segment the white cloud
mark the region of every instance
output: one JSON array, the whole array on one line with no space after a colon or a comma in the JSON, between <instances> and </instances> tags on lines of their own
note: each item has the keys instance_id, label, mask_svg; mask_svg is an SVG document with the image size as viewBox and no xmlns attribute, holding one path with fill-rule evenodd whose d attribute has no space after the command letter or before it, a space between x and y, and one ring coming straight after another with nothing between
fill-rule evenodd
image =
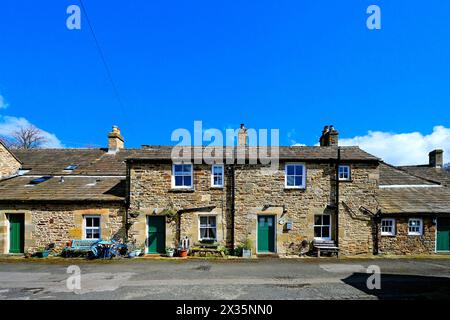
<instances>
[{"instance_id":1,"label":"white cloud","mask_svg":"<svg viewBox=\"0 0 450 320\"><path fill-rule=\"evenodd\" d=\"M367 135L363 136L358 136L351 138L343 138L338 140L340 145L347 145L358 146L362 149L380 158L389 163L396 165L405 165L424 164L428 163L428 153L435 149L444 149L444 163L450 161L450 129L443 126L435 126L431 134L425 135L419 132L403 133L395 133L376 131L369 131Z\"/></svg>"},{"instance_id":2,"label":"white cloud","mask_svg":"<svg viewBox=\"0 0 450 320\"><path fill-rule=\"evenodd\" d=\"M0 96L0 109L3 109L8 107L8 105L5 100L3 96L1 94Z\"/></svg>"},{"instance_id":3,"label":"white cloud","mask_svg":"<svg viewBox=\"0 0 450 320\"><path fill-rule=\"evenodd\" d=\"M16 131L22 127L26 127L32 125L28 120L22 117L4 116L0 115L0 136L11 137L14 133ZM46 141L42 145L43 148L62 148L64 147L60 140L56 136L56 135L47 131L40 129L42 135Z\"/></svg>"}]
</instances>

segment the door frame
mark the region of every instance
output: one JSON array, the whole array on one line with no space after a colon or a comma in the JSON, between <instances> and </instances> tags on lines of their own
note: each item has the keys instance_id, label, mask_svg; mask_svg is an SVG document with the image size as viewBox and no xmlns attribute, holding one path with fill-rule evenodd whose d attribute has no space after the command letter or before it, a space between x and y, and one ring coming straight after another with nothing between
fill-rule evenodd
<instances>
[{"instance_id":1,"label":"door frame","mask_svg":"<svg viewBox=\"0 0 450 320\"><path fill-rule=\"evenodd\" d=\"M257 214L256 221L256 244L255 248L256 254L276 254L278 250L277 249L277 223L278 225L277 215L275 214ZM274 250L272 253L271 251L259 252L258 247L258 236L259 230L258 232L259 226L259 217L262 216L270 216L274 218Z\"/></svg>"},{"instance_id":2,"label":"door frame","mask_svg":"<svg viewBox=\"0 0 450 320\"><path fill-rule=\"evenodd\" d=\"M438 245L437 241L438 231L438 225L439 217L436 217L436 222L435 239L435 253L450 253L450 247L449 250L437 250L437 245ZM450 217L440 217L442 218L446 218L450 220Z\"/></svg>"},{"instance_id":3,"label":"door frame","mask_svg":"<svg viewBox=\"0 0 450 320\"><path fill-rule=\"evenodd\" d=\"M160 253L149 253L149 221L151 217L160 217L164 219L164 247L166 247L166 239L167 231L166 229L167 219L166 215L147 215L146 218L146 226L145 243L144 254L162 254Z\"/></svg>"},{"instance_id":4,"label":"door frame","mask_svg":"<svg viewBox=\"0 0 450 320\"><path fill-rule=\"evenodd\" d=\"M7 234L5 244L6 242L6 254L9 254L16 255L25 253L25 236L26 232L25 227L26 227L25 220L25 213L19 212L15 213L6 213L6 222ZM10 240L11 236L10 225L10 217L14 215L21 215L23 218L23 229L22 233L23 241L23 252L19 253L12 253L10 252L11 248L10 249L11 244Z\"/></svg>"}]
</instances>

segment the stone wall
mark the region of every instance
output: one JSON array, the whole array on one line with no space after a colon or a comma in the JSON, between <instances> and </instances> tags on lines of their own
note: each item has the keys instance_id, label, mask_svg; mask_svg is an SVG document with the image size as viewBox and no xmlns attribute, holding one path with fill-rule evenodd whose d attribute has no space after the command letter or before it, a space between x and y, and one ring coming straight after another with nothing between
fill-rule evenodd
<instances>
[{"instance_id":1,"label":"stone wall","mask_svg":"<svg viewBox=\"0 0 450 320\"><path fill-rule=\"evenodd\" d=\"M381 231L379 231L379 254L414 254L435 253L435 248L436 226L433 222L433 218L429 217L423 218L423 233L421 236L413 235L408 235L408 217L395 218L396 226L396 232L395 236L381 236Z\"/></svg>"},{"instance_id":2,"label":"stone wall","mask_svg":"<svg viewBox=\"0 0 450 320\"><path fill-rule=\"evenodd\" d=\"M235 246L241 245L248 239L252 242L254 254L256 251L257 215L276 215L276 250L278 254L298 254L301 240L314 240L314 214L332 214L332 231L336 223L334 209L329 206L334 204L335 188L335 165L330 163L312 163L306 163L307 170L306 189L285 189L284 163L281 163L278 170L270 174L263 170L263 165L236 165L235 174ZM173 208L177 210L212 206L216 209L211 213L221 217L221 230L223 238L219 236L219 242L230 245L232 241L230 173L226 170L225 185L223 189L211 188L210 176L211 170L209 165L194 165L194 190L180 191L171 189L171 164L141 163L130 164L130 212L136 211L142 214L133 221L129 234L142 244L146 239L146 216L160 213L166 208ZM347 203L350 213L341 207L339 235L342 254L372 253L373 245L373 227L369 215L360 209L361 205L375 214L377 207L375 196L378 178L378 165L352 164L352 182L341 183L341 200ZM191 237L193 242L198 241L198 216L201 212L188 212L166 226L166 243L174 244L185 235ZM292 222L292 230L286 231L286 222Z\"/></svg>"},{"instance_id":3,"label":"stone wall","mask_svg":"<svg viewBox=\"0 0 450 320\"><path fill-rule=\"evenodd\" d=\"M5 147L1 142L0 145L0 179L2 179L10 176L14 174L19 170L20 166L21 166L19 162Z\"/></svg>"},{"instance_id":4,"label":"stone wall","mask_svg":"<svg viewBox=\"0 0 450 320\"><path fill-rule=\"evenodd\" d=\"M123 205L117 204L61 204L57 205L47 204L34 204L32 205L0 205L0 252L4 253L8 253L8 215L15 214L24 214L25 218L25 251L33 252L40 247L44 247L51 243L55 243L56 251L61 251L69 240L73 239L83 239L83 216L88 215L97 215L101 216L101 235L102 239L119 238L124 238L125 234L124 229L124 224L125 210Z\"/></svg>"}]
</instances>

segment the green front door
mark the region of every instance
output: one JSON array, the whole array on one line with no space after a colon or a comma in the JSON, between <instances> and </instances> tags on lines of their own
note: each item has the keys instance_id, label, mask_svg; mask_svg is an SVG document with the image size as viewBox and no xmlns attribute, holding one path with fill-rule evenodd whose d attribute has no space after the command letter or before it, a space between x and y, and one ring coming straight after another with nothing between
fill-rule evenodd
<instances>
[{"instance_id":1,"label":"green front door","mask_svg":"<svg viewBox=\"0 0 450 320\"><path fill-rule=\"evenodd\" d=\"M9 253L24 253L24 214L8 214L9 226Z\"/></svg>"},{"instance_id":2,"label":"green front door","mask_svg":"<svg viewBox=\"0 0 450 320\"><path fill-rule=\"evenodd\" d=\"M275 252L275 220L274 216L264 215L259 215L258 218L258 231L257 238L258 236L257 249L258 253L270 253Z\"/></svg>"},{"instance_id":3,"label":"green front door","mask_svg":"<svg viewBox=\"0 0 450 320\"><path fill-rule=\"evenodd\" d=\"M450 218L438 218L437 221L437 238L436 251L450 251Z\"/></svg>"},{"instance_id":4,"label":"green front door","mask_svg":"<svg viewBox=\"0 0 450 320\"><path fill-rule=\"evenodd\" d=\"M148 253L153 254L165 254L165 216L149 216L148 219Z\"/></svg>"}]
</instances>

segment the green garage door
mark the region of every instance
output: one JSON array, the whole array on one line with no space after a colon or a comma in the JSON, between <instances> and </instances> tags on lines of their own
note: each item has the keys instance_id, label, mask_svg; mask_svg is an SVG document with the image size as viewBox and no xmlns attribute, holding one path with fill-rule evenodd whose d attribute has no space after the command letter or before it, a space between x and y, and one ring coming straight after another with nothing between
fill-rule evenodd
<instances>
[{"instance_id":1,"label":"green garage door","mask_svg":"<svg viewBox=\"0 0 450 320\"><path fill-rule=\"evenodd\" d=\"M8 214L9 226L9 253L24 253L24 214Z\"/></svg>"},{"instance_id":2,"label":"green garage door","mask_svg":"<svg viewBox=\"0 0 450 320\"><path fill-rule=\"evenodd\" d=\"M450 251L450 218L438 218L437 221L437 238L436 251Z\"/></svg>"},{"instance_id":3,"label":"green garage door","mask_svg":"<svg viewBox=\"0 0 450 320\"><path fill-rule=\"evenodd\" d=\"M275 252L275 220L274 216L260 215L262 216L258 216L258 233L257 235L258 239L257 243L258 247L258 253L271 253Z\"/></svg>"},{"instance_id":4,"label":"green garage door","mask_svg":"<svg viewBox=\"0 0 450 320\"><path fill-rule=\"evenodd\" d=\"M165 254L165 216L149 216L148 219L148 253L153 254Z\"/></svg>"}]
</instances>

